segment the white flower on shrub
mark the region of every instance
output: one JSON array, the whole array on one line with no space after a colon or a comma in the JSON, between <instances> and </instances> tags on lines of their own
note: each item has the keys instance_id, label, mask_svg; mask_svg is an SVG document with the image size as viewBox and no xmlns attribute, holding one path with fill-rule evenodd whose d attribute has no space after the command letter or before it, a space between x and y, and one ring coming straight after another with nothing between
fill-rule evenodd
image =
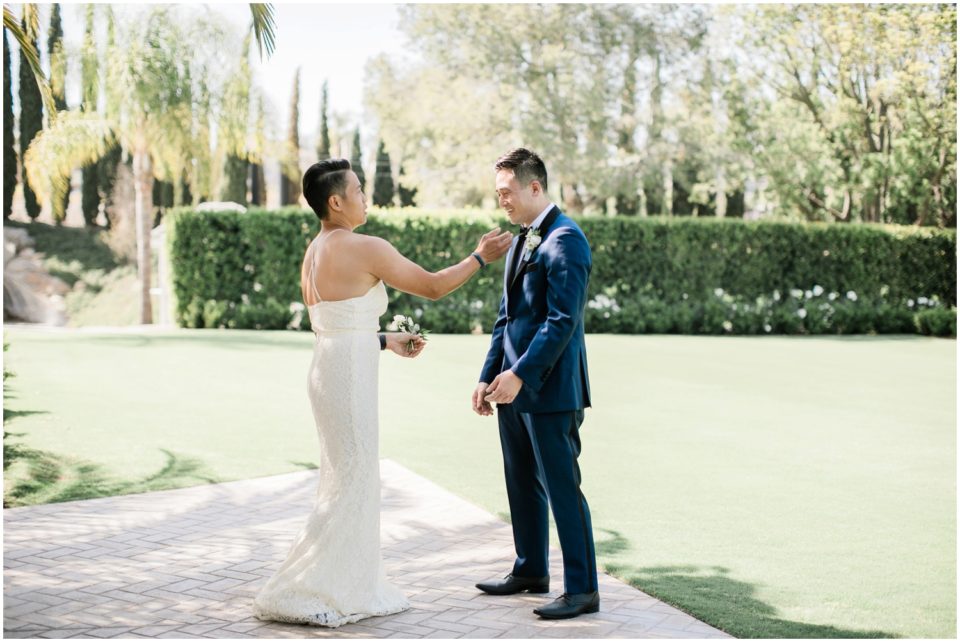
<instances>
[{"instance_id":1,"label":"white flower on shrub","mask_svg":"<svg viewBox=\"0 0 960 642\"><path fill-rule=\"evenodd\" d=\"M824 291L824 288L818 285L814 285L813 290L812 289L814 296L818 297L822 295Z\"/></svg>"},{"instance_id":2,"label":"white flower on shrub","mask_svg":"<svg viewBox=\"0 0 960 642\"><path fill-rule=\"evenodd\" d=\"M483 308L484 304L485 303L481 300L475 300L470 303L470 308L472 309L479 310Z\"/></svg>"},{"instance_id":3,"label":"white flower on shrub","mask_svg":"<svg viewBox=\"0 0 960 642\"><path fill-rule=\"evenodd\" d=\"M839 293L835 292L831 292L828 296L829 300L831 300L831 301L835 300L839 297Z\"/></svg>"},{"instance_id":4,"label":"white flower on shrub","mask_svg":"<svg viewBox=\"0 0 960 642\"><path fill-rule=\"evenodd\" d=\"M733 327L733 325L731 321L727 320L725 320L722 324L723 329L728 332L732 331Z\"/></svg>"},{"instance_id":5,"label":"white flower on shrub","mask_svg":"<svg viewBox=\"0 0 960 642\"><path fill-rule=\"evenodd\" d=\"M914 307L914 300L912 299L908 299L907 303L908 307Z\"/></svg>"},{"instance_id":6,"label":"white flower on shrub","mask_svg":"<svg viewBox=\"0 0 960 642\"><path fill-rule=\"evenodd\" d=\"M414 315L417 319L418 318L422 317L424 311L420 308L415 308L414 311Z\"/></svg>"},{"instance_id":7,"label":"white flower on shrub","mask_svg":"<svg viewBox=\"0 0 960 642\"><path fill-rule=\"evenodd\" d=\"M291 320L287 323L286 328L291 330L295 330L299 328L302 321L303 315L305 308L304 304L297 302L291 302L289 306L289 311L291 315Z\"/></svg>"},{"instance_id":8,"label":"white flower on shrub","mask_svg":"<svg viewBox=\"0 0 960 642\"><path fill-rule=\"evenodd\" d=\"M880 295L881 297L885 297L889 292L889 286L887 285L883 285L880 290Z\"/></svg>"},{"instance_id":9,"label":"white flower on shrub","mask_svg":"<svg viewBox=\"0 0 960 642\"><path fill-rule=\"evenodd\" d=\"M259 292L262 290L263 286L258 282L253 283L253 288L255 292Z\"/></svg>"},{"instance_id":10,"label":"white flower on shrub","mask_svg":"<svg viewBox=\"0 0 960 642\"><path fill-rule=\"evenodd\" d=\"M851 301L856 301L858 297L855 291L849 290L846 294L846 298L850 300Z\"/></svg>"},{"instance_id":11,"label":"white flower on shrub","mask_svg":"<svg viewBox=\"0 0 960 642\"><path fill-rule=\"evenodd\" d=\"M810 290L806 290L804 293L804 297L807 299L811 299L814 295L812 291Z\"/></svg>"},{"instance_id":12,"label":"white flower on shrub","mask_svg":"<svg viewBox=\"0 0 960 642\"><path fill-rule=\"evenodd\" d=\"M687 300L689 297L689 295L688 294L684 292L682 295L683 300Z\"/></svg>"},{"instance_id":13,"label":"white flower on shrub","mask_svg":"<svg viewBox=\"0 0 960 642\"><path fill-rule=\"evenodd\" d=\"M770 333L772 330L772 326L769 324L764 324L764 326L763 327L765 332Z\"/></svg>"},{"instance_id":14,"label":"white flower on shrub","mask_svg":"<svg viewBox=\"0 0 960 642\"><path fill-rule=\"evenodd\" d=\"M780 290L774 290L773 295L773 299L777 301L781 300L781 295L779 291Z\"/></svg>"},{"instance_id":15,"label":"white flower on shrub","mask_svg":"<svg viewBox=\"0 0 960 642\"><path fill-rule=\"evenodd\" d=\"M802 290L796 289L791 289L790 292L791 296L798 299L802 297L804 293L803 292Z\"/></svg>"},{"instance_id":16,"label":"white flower on shrub","mask_svg":"<svg viewBox=\"0 0 960 642\"><path fill-rule=\"evenodd\" d=\"M927 305L929 301L926 297L921 296L917 298L917 303L920 305Z\"/></svg>"},{"instance_id":17,"label":"white flower on shrub","mask_svg":"<svg viewBox=\"0 0 960 642\"><path fill-rule=\"evenodd\" d=\"M249 305L250 301L249 297L246 293L242 293L241 296L241 301L243 305Z\"/></svg>"},{"instance_id":18,"label":"white flower on shrub","mask_svg":"<svg viewBox=\"0 0 960 642\"><path fill-rule=\"evenodd\" d=\"M802 319L806 318L807 314L807 310L803 308L801 308L797 310L797 315Z\"/></svg>"},{"instance_id":19,"label":"white flower on shrub","mask_svg":"<svg viewBox=\"0 0 960 642\"><path fill-rule=\"evenodd\" d=\"M725 291L721 288L716 288L714 291L715 296L718 297L722 297Z\"/></svg>"},{"instance_id":20,"label":"white flower on shrub","mask_svg":"<svg viewBox=\"0 0 960 642\"><path fill-rule=\"evenodd\" d=\"M611 310L616 313L622 310L616 300L604 294L598 294L593 300L589 301L587 305L592 309L603 310ZM604 318L609 318L609 312L604 315Z\"/></svg>"}]
</instances>

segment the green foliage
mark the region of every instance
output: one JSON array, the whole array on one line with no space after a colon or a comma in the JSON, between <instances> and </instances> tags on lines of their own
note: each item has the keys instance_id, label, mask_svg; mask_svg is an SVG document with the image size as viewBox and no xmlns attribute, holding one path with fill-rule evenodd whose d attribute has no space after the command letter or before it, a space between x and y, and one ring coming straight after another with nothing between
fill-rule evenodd
<instances>
[{"instance_id":1,"label":"green foliage","mask_svg":"<svg viewBox=\"0 0 960 642\"><path fill-rule=\"evenodd\" d=\"M401 208L412 207L416 207L416 195L418 191L416 187L411 188L405 181L407 177L402 163L399 170L399 179L397 187L397 192L399 200L399 204Z\"/></svg>"},{"instance_id":2,"label":"green foliage","mask_svg":"<svg viewBox=\"0 0 960 642\"><path fill-rule=\"evenodd\" d=\"M378 147L375 172L373 199L373 205L377 207L389 207L393 205L394 187L390 158L385 149L383 141L381 140Z\"/></svg>"},{"instance_id":3,"label":"green foliage","mask_svg":"<svg viewBox=\"0 0 960 642\"><path fill-rule=\"evenodd\" d=\"M299 104L300 82L300 69L297 68L294 79L290 107L286 155L282 162L281 183L281 204L285 206L296 205L301 192L300 183L299 156Z\"/></svg>"},{"instance_id":4,"label":"green foliage","mask_svg":"<svg viewBox=\"0 0 960 642\"><path fill-rule=\"evenodd\" d=\"M247 160L234 154L228 154L226 160L224 168L224 185L219 200L232 202L246 206L246 181L248 168L248 164Z\"/></svg>"},{"instance_id":5,"label":"green foliage","mask_svg":"<svg viewBox=\"0 0 960 642\"><path fill-rule=\"evenodd\" d=\"M19 119L20 135L19 141L20 153L20 158L23 159L27 149L34 138L43 128L43 113L42 98L35 78L24 53L21 48L19 70L19 95L20 115ZM24 177L21 181L26 210L29 217L34 220L39 216L41 209L34 192ZM22 22L21 26L35 50L37 45L37 34L29 30L26 22Z\"/></svg>"},{"instance_id":6,"label":"green foliage","mask_svg":"<svg viewBox=\"0 0 960 642\"><path fill-rule=\"evenodd\" d=\"M81 207L85 223L89 227L95 226L99 214L100 196L98 190L98 185L99 177L98 172L99 162L95 162L81 168Z\"/></svg>"},{"instance_id":7,"label":"green foliage","mask_svg":"<svg viewBox=\"0 0 960 642\"><path fill-rule=\"evenodd\" d=\"M67 110L68 107L65 96L66 74L67 68L63 44L63 34L60 3L53 3L47 40L51 71L50 78L50 84L55 106L58 112ZM58 189L54 194L51 204L53 218L58 223L62 223L65 218L70 194L70 187L68 182L65 189Z\"/></svg>"},{"instance_id":8,"label":"green foliage","mask_svg":"<svg viewBox=\"0 0 960 642\"><path fill-rule=\"evenodd\" d=\"M328 91L328 81L324 80L322 87L320 125L320 131L317 146L317 159L318 161L330 158L330 143L328 119L328 111L329 107L328 102L329 98Z\"/></svg>"},{"instance_id":9,"label":"green foliage","mask_svg":"<svg viewBox=\"0 0 960 642\"><path fill-rule=\"evenodd\" d=\"M688 219L584 218L578 219L592 245L593 265L586 314L587 331L618 333L751 334L904 333L924 330L940 335L956 328L956 232L917 228L821 225ZM314 214L293 208L275 212L207 213L179 210L171 218L170 244L178 323L186 327L271 328L306 327L300 299L300 262L307 245L318 230ZM427 216L406 210L382 210L372 214L360 232L388 239L404 255L434 272L468 255L483 231L509 223L486 212L465 211ZM499 260L447 297L433 303L390 288L389 314L410 315L431 332L460 333L491 330L502 294L503 262ZM954 318L953 326L940 320Z\"/></svg>"},{"instance_id":10,"label":"green foliage","mask_svg":"<svg viewBox=\"0 0 960 642\"><path fill-rule=\"evenodd\" d=\"M7 30L3 29L3 36L3 167L3 215L5 220L11 216L12 210L13 195L17 184L17 160L14 137L14 123L11 68L11 57L7 37Z\"/></svg>"},{"instance_id":11,"label":"green foliage","mask_svg":"<svg viewBox=\"0 0 960 642\"><path fill-rule=\"evenodd\" d=\"M359 127L354 130L354 134L352 148L351 167L357 176L360 182L361 188L365 190L366 177L362 165L362 160L360 134Z\"/></svg>"}]
</instances>

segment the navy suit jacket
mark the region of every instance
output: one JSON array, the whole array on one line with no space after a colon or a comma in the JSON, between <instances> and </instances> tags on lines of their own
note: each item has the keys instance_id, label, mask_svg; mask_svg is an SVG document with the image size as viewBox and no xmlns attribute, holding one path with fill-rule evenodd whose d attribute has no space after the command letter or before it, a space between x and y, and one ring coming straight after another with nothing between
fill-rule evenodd
<instances>
[{"instance_id":1,"label":"navy suit jacket","mask_svg":"<svg viewBox=\"0 0 960 642\"><path fill-rule=\"evenodd\" d=\"M516 411L528 413L547 413L582 409L591 406L583 322L592 257L587 239L577 224L554 206L540 225L541 244L525 259L521 258L512 283L508 283L513 258L518 251L525 252L516 241L507 256L504 280L504 292L480 380L489 384L501 372L510 369L525 382L513 403Z\"/></svg>"}]
</instances>

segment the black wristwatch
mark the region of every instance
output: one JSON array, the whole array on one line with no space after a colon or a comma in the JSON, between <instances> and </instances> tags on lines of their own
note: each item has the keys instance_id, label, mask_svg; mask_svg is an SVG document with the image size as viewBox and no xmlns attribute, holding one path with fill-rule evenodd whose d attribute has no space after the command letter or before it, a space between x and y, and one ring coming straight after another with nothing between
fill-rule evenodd
<instances>
[{"instance_id":1,"label":"black wristwatch","mask_svg":"<svg viewBox=\"0 0 960 642\"><path fill-rule=\"evenodd\" d=\"M381 333L378 333L378 337L380 344L380 349L385 351L387 343L385 334Z\"/></svg>"}]
</instances>

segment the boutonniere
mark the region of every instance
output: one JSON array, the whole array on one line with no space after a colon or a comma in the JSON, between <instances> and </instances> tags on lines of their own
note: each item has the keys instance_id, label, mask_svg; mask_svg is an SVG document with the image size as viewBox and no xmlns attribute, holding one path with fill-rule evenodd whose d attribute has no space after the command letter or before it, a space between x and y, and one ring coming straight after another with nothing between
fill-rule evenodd
<instances>
[{"instance_id":1,"label":"boutonniere","mask_svg":"<svg viewBox=\"0 0 960 642\"><path fill-rule=\"evenodd\" d=\"M525 242L525 251L529 254L539 246L542 240L538 229L533 229L528 232Z\"/></svg>"}]
</instances>

